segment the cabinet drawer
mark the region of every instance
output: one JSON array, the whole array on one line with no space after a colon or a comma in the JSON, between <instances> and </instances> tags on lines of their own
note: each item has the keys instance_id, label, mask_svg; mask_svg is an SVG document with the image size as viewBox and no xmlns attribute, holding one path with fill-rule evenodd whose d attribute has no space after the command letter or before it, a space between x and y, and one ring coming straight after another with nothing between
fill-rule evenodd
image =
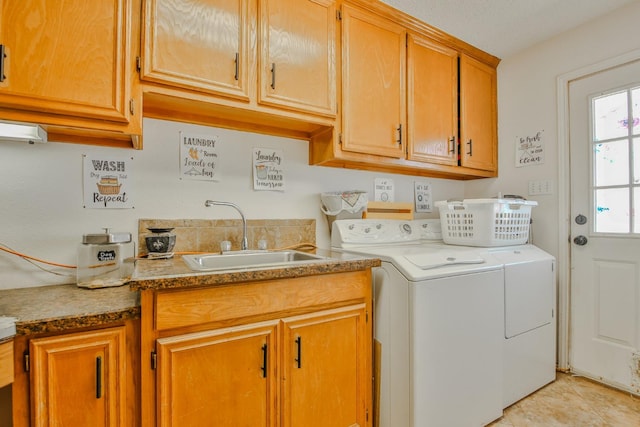
<instances>
[{"instance_id":1,"label":"cabinet drawer","mask_svg":"<svg viewBox=\"0 0 640 427\"><path fill-rule=\"evenodd\" d=\"M12 383L14 379L14 362L13 339L4 343L0 344L0 387L3 387L7 385Z\"/></svg>"},{"instance_id":2,"label":"cabinet drawer","mask_svg":"<svg viewBox=\"0 0 640 427\"><path fill-rule=\"evenodd\" d=\"M227 321L257 316L263 319L273 318L277 316L302 313L309 307L325 307L338 306L347 302L364 301L367 297L367 291L371 279L368 271L358 271L345 273L303 277L292 279L242 283L224 286L174 291L160 291L156 293L154 314L155 329L159 331L175 328L191 326L205 323L218 322L222 324Z\"/></svg>"}]
</instances>

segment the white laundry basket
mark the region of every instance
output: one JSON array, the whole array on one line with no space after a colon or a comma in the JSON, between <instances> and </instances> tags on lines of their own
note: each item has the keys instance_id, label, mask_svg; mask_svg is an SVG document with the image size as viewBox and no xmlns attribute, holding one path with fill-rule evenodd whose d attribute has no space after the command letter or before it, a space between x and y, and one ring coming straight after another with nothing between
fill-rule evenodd
<instances>
[{"instance_id":1,"label":"white laundry basket","mask_svg":"<svg viewBox=\"0 0 640 427\"><path fill-rule=\"evenodd\" d=\"M528 240L531 220L531 213L532 207L537 206L537 202L520 199L466 199L462 201L439 201L434 204L439 208L443 239L446 244L489 247L525 244Z\"/></svg>"}]
</instances>

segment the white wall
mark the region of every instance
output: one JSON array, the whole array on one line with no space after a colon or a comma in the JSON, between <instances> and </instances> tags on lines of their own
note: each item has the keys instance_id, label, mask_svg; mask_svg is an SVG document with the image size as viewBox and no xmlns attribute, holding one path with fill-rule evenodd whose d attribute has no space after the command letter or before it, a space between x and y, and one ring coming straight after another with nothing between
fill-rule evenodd
<instances>
[{"instance_id":1,"label":"white wall","mask_svg":"<svg viewBox=\"0 0 640 427\"><path fill-rule=\"evenodd\" d=\"M559 211L558 188L559 171L558 154L556 81L558 77L572 71L640 48L638 25L640 21L640 2L634 2L588 24L581 26L511 57L503 59L498 68L499 178L465 183L465 197L485 197L487 193L520 194L529 199L538 201L539 206L533 209L534 243L557 257L559 251L558 238L558 221ZM517 136L537 133L544 130L545 164L519 168L515 167L515 149ZM528 180L553 180L553 195L528 196Z\"/></svg>"},{"instance_id":2,"label":"white wall","mask_svg":"<svg viewBox=\"0 0 640 427\"><path fill-rule=\"evenodd\" d=\"M110 153L121 150L59 143L32 145L0 142L0 243L33 256L62 263L75 264L76 249L84 233L98 232L104 227L135 233L138 218L235 218L235 213L225 209L203 208L204 199L215 198L236 202L243 207L248 218L316 218L318 226L317 244L327 247L329 236L326 222L319 209L318 193L325 191L362 189L373 193L373 178L378 177L393 177L397 188L396 201L413 201L412 190L415 179L433 183L435 200L457 197L491 197L497 194L519 194L541 203L534 211L534 242L556 256L558 252L558 165L556 93L556 80L559 75L640 48L637 25L640 20L640 2L635 2L592 23L578 28L502 61L498 69L499 142L499 178L462 182L308 166L307 142L147 119L144 123L145 150L128 152L134 157L135 210L98 210L82 208L82 155L89 153ZM220 145L222 181L216 183L178 180L178 134L180 130L219 135ZM287 165L287 191L283 193L252 191L250 150L255 146L284 149ZM73 278L44 273L17 257L0 252L0 289L74 282ZM546 151L544 165L515 168L515 137L543 130ZM549 179L553 181L553 195L528 197L528 180ZM411 13L409 0L406 12Z\"/></svg>"},{"instance_id":3,"label":"white wall","mask_svg":"<svg viewBox=\"0 0 640 427\"><path fill-rule=\"evenodd\" d=\"M205 199L227 200L239 204L249 219L315 218L317 222L317 244L322 247L329 247L329 232L326 219L320 210L319 192L360 189L367 191L373 199L373 179L379 177L393 179L396 187L396 202L413 202L414 181L426 181L432 183L434 200L463 196L464 182L312 166L308 166L308 142L158 120L144 119L144 150L137 151L58 143L31 145L20 143L0 143L0 244L35 257L64 264L75 264L76 252L83 234L100 232L105 226L117 231L128 231L135 235L139 218L237 218L236 211L224 207L204 208ZM132 176L134 209L84 209L82 199L82 155L91 153L108 154L124 152L134 158ZM179 131L218 136L221 182L179 180ZM260 192L252 190L251 155L253 147L277 148L283 150L286 164L286 192ZM18 257L0 251L0 289L5 289L75 282L75 278L45 273Z\"/></svg>"}]
</instances>

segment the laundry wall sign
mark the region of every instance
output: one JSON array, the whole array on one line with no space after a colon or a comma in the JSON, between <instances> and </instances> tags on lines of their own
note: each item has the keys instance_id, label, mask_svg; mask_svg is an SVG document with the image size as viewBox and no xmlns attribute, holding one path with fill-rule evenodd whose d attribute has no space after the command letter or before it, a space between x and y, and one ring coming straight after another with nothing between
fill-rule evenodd
<instances>
[{"instance_id":1,"label":"laundry wall sign","mask_svg":"<svg viewBox=\"0 0 640 427\"><path fill-rule=\"evenodd\" d=\"M254 148L252 153L253 167L253 178L254 190L259 191L284 191L286 182L285 177L284 156L282 151L266 148Z\"/></svg>"},{"instance_id":2,"label":"laundry wall sign","mask_svg":"<svg viewBox=\"0 0 640 427\"><path fill-rule=\"evenodd\" d=\"M219 170L218 166L219 160L219 156L217 147L218 141L218 137L209 135L198 135L184 132L180 132L180 179L219 181Z\"/></svg>"},{"instance_id":3,"label":"laundry wall sign","mask_svg":"<svg viewBox=\"0 0 640 427\"><path fill-rule=\"evenodd\" d=\"M83 155L83 199L85 208L94 208L98 209L113 208L134 208L133 203L131 187L132 180L133 158L129 157L101 156L103 155L91 154L93 155Z\"/></svg>"}]
</instances>

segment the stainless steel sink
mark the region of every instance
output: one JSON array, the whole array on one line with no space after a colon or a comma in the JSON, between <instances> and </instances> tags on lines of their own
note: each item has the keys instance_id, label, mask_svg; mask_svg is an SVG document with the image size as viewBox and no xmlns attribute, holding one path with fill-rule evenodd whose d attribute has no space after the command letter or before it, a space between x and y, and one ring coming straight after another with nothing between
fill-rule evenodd
<instances>
[{"instance_id":1,"label":"stainless steel sink","mask_svg":"<svg viewBox=\"0 0 640 427\"><path fill-rule=\"evenodd\" d=\"M291 266L306 263L319 261L328 259L326 257L293 250L287 250L285 251L246 251L228 252L220 254L185 255L183 259L192 270L201 271L231 270L260 268L278 266Z\"/></svg>"}]
</instances>

